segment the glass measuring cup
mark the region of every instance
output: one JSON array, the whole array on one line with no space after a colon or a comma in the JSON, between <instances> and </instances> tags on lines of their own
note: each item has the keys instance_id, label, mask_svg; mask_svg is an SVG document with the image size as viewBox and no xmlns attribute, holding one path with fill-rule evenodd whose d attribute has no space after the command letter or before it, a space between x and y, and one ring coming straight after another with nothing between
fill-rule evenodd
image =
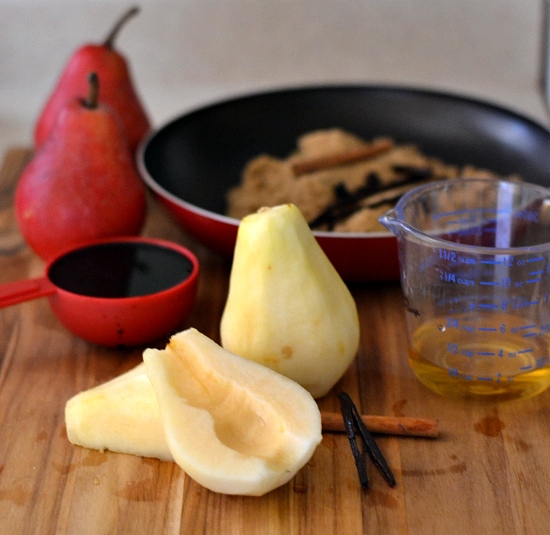
<instances>
[{"instance_id":1,"label":"glass measuring cup","mask_svg":"<svg viewBox=\"0 0 550 535\"><path fill-rule=\"evenodd\" d=\"M409 362L419 380L434 391L446 395L485 397L492 400L530 397L544 391L550 383L550 189L526 183L482 178L445 180L418 187L403 196L394 208L379 219L397 238L402 289L404 293L409 344Z\"/></svg>"}]
</instances>

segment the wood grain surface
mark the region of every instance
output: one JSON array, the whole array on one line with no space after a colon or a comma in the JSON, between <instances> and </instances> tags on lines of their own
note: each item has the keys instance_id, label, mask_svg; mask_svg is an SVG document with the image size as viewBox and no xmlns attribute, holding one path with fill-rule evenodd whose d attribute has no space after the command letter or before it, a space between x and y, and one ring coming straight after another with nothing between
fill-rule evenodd
<instances>
[{"instance_id":1,"label":"wood grain surface","mask_svg":"<svg viewBox=\"0 0 550 535\"><path fill-rule=\"evenodd\" d=\"M391 489L370 464L371 490L361 490L346 435L327 432L312 459L291 482L261 498L226 496L209 492L186 476L176 464L126 455L94 451L69 444L64 423L64 404L75 393L110 379L138 364L143 348L119 350L96 347L73 336L59 324L44 298L0 310L0 532L4 534L95 534L206 534L210 535L283 534L407 534L416 535L439 534L547 534L550 528L550 391L525 401L495 405L446 399L430 392L415 379L407 363L407 342L400 284L360 284L351 287L360 312L362 340L358 357L332 393L318 402L323 411L338 412L337 392L346 390L365 414L438 419L440 430L439 438L419 438L377 435L378 443L396 477L398 485ZM192 326L219 342L219 322L227 292L230 264L191 240L151 199L146 234L181 242L196 251L202 267L197 304L181 328ZM17 148L6 154L0 174L0 283L43 274L44 264L25 245L14 223L12 205L13 187L30 152Z\"/></svg>"}]
</instances>

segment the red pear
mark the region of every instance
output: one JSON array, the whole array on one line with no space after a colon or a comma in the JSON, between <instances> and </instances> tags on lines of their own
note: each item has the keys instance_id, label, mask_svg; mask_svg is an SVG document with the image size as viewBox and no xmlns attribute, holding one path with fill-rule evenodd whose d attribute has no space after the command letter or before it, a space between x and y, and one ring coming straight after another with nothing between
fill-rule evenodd
<instances>
[{"instance_id":1,"label":"red pear","mask_svg":"<svg viewBox=\"0 0 550 535\"><path fill-rule=\"evenodd\" d=\"M88 91L86 79L89 72L96 72L100 79L102 86L101 101L109 105L118 112L125 126L128 139L133 153L150 128L150 122L135 89L129 67L125 58L114 49L114 41L120 29L128 20L139 12L139 8L131 8L117 23L103 44L87 44L78 49L70 58L53 91L41 113L35 127L34 137L36 148L40 147L48 136L59 113L67 101L75 97L85 98Z\"/></svg>"},{"instance_id":2,"label":"red pear","mask_svg":"<svg viewBox=\"0 0 550 535\"><path fill-rule=\"evenodd\" d=\"M139 234L143 226L146 210L145 188L138 173L122 123L117 113L107 105L98 103L98 78L93 72L89 77L89 95L87 99L72 99L61 111L48 138L24 169L17 186L15 196L15 212L20 230L28 244L39 256L46 260L66 249L91 240L107 237Z\"/></svg>"}]
</instances>

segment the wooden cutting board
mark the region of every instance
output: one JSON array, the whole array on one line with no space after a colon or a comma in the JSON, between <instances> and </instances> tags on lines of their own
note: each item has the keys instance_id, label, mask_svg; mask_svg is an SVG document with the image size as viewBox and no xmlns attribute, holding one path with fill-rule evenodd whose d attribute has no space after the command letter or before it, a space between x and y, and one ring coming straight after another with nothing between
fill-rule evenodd
<instances>
[{"instance_id":1,"label":"wooden cutting board","mask_svg":"<svg viewBox=\"0 0 550 535\"><path fill-rule=\"evenodd\" d=\"M335 393L345 389L360 406L363 413L394 416L414 416L439 419L441 431L439 438L418 438L377 435L378 442L398 480L395 488L390 488L370 464L371 489L361 490L346 435L327 432L310 462L291 482L261 498L227 496L212 493L189 479L177 465L152 459L79 448L68 443L64 421L64 404L75 393L105 381L135 366L141 360L141 349L112 350L94 346L72 336L56 321L45 298L0 310L0 532L7 534L131 534L224 534L416 534L547 534L550 528L550 391L526 401L495 405L451 400L436 396L417 382L407 364L407 343L401 293L399 284L366 284L352 287L361 318L362 340L358 357L333 393L318 402L322 410L339 410ZM192 241L151 199L146 234L178 241L196 251L202 268L197 304L182 328L192 326L219 342L219 322L227 292L230 264ZM41 275L45 265L25 246L12 217L13 188L30 151L16 148L7 154L0 172L0 283Z\"/></svg>"}]
</instances>

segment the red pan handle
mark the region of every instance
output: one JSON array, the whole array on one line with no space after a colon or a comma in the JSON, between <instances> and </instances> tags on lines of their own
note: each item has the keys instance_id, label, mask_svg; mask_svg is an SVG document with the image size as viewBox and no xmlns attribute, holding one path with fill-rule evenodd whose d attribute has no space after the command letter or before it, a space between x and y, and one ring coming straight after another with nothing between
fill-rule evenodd
<instances>
[{"instance_id":1,"label":"red pan handle","mask_svg":"<svg viewBox=\"0 0 550 535\"><path fill-rule=\"evenodd\" d=\"M11 282L0 285L0 308L9 306L34 299L54 294L57 290L55 285L45 277Z\"/></svg>"}]
</instances>

